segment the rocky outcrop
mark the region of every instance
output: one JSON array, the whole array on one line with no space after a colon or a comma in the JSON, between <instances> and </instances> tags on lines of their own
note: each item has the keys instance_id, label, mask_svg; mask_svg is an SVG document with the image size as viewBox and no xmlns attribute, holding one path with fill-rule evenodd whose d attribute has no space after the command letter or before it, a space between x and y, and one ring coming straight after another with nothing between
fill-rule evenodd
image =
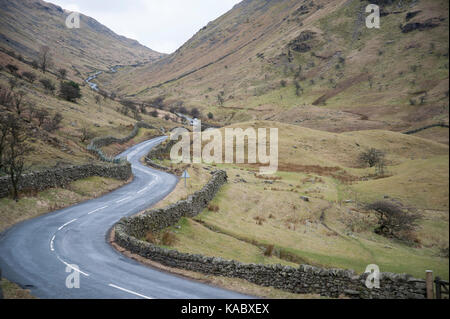
<instances>
[{"instance_id":1,"label":"rocky outcrop","mask_svg":"<svg viewBox=\"0 0 450 319\"><path fill-rule=\"evenodd\" d=\"M423 22L416 22L408 23L403 26L401 26L402 33L408 33L417 30L422 31L433 28L439 26L439 23L435 22L434 19L429 19Z\"/></svg>"},{"instance_id":2,"label":"rocky outcrop","mask_svg":"<svg viewBox=\"0 0 450 319\"><path fill-rule=\"evenodd\" d=\"M365 282L368 274L357 275L353 270L333 269L327 269L304 265L293 267L278 265L245 264L241 262L214 257L183 253L157 246L142 240L148 231L157 232L174 225L183 217L193 217L202 211L227 179L226 173L222 171L216 171L203 189L195 193L188 198L162 209L151 210L130 218L123 218L114 228L114 239L118 245L135 254L152 260L169 267L179 268L211 275L241 278L253 283L264 286L269 286L295 293L313 293L325 296L335 297L346 295L352 298L374 298L423 299L425 295L425 281L404 274L381 273L380 289L370 289L366 287Z\"/></svg>"},{"instance_id":3,"label":"rocky outcrop","mask_svg":"<svg viewBox=\"0 0 450 319\"><path fill-rule=\"evenodd\" d=\"M106 164L90 164L52 168L23 174L19 184L19 191L29 190L40 191L50 188L59 187L64 187L74 181L94 176L114 178L121 180L128 180L132 175L131 166L128 162L124 162L118 165ZM0 198L8 196L11 193L12 187L9 176L0 177Z\"/></svg>"},{"instance_id":4,"label":"rocky outcrop","mask_svg":"<svg viewBox=\"0 0 450 319\"><path fill-rule=\"evenodd\" d=\"M315 37L316 33L312 31L306 30L308 31L303 31L299 36L288 44L288 47L292 50L298 52L303 53L307 52L311 50L313 44L311 42Z\"/></svg>"}]
</instances>

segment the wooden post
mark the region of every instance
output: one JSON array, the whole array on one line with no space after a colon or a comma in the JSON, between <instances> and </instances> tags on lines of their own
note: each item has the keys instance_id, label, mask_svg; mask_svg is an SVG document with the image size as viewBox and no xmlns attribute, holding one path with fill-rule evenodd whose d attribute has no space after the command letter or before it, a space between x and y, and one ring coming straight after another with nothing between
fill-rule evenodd
<instances>
[{"instance_id":1,"label":"wooden post","mask_svg":"<svg viewBox=\"0 0 450 319\"><path fill-rule=\"evenodd\" d=\"M426 285L427 299L434 299L433 279L433 271L431 270L426 270Z\"/></svg>"},{"instance_id":2,"label":"wooden post","mask_svg":"<svg viewBox=\"0 0 450 319\"><path fill-rule=\"evenodd\" d=\"M436 277L435 281L436 287L436 299L441 299L441 286L440 282L441 278L437 276Z\"/></svg>"}]
</instances>

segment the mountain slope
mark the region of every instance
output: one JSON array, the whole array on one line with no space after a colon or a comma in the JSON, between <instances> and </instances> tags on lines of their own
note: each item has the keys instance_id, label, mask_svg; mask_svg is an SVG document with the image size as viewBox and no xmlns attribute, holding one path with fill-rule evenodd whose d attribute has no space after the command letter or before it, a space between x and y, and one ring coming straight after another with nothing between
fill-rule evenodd
<instances>
[{"instance_id":1,"label":"mountain slope","mask_svg":"<svg viewBox=\"0 0 450 319\"><path fill-rule=\"evenodd\" d=\"M135 64L156 59L164 55L147 48L136 41L116 34L109 29L90 17L80 14L80 29L68 29L65 24L66 19L70 12L64 10L60 7L40 0L26 0L20 1L0 0L0 46L5 49L14 51L31 60L37 58L41 46L46 45L50 47L53 56L54 64L65 68L74 74L83 73L83 75L96 69L105 69L114 65L122 65Z\"/></svg>"},{"instance_id":2,"label":"mountain slope","mask_svg":"<svg viewBox=\"0 0 450 319\"><path fill-rule=\"evenodd\" d=\"M142 100L164 95L168 104L182 100L189 108L198 107L205 114L212 111L216 120L226 124L255 119L269 119L332 131L345 131L359 129L387 129L400 131L437 122L448 122L448 2L439 0L427 1L374 1L381 6L381 29L368 29L365 25L365 8L369 1L348 0L318 1L302 0L245 0L224 15L210 23L173 54L153 63L123 69L117 75L100 77L110 88Z\"/></svg>"}]
</instances>

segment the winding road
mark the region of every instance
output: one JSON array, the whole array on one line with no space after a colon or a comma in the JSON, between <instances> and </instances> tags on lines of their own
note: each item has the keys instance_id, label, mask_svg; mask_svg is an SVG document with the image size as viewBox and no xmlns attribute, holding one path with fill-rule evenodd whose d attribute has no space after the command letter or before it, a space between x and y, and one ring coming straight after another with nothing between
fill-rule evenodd
<instances>
[{"instance_id":1,"label":"winding road","mask_svg":"<svg viewBox=\"0 0 450 319\"><path fill-rule=\"evenodd\" d=\"M131 298L160 299L233 298L247 298L248 296L159 271L141 264L124 256L111 247L107 239L108 231L120 218L138 213L161 200L172 191L178 181L175 176L155 170L141 164L139 160L153 147L162 142L167 137L159 137L134 146L117 157L126 157L132 165L134 180L125 186L102 197L32 219L16 225L0 234L0 268L7 279L31 290L32 294L40 298L111 299ZM80 288L66 288L66 278L75 272L80 275Z\"/></svg>"}]
</instances>

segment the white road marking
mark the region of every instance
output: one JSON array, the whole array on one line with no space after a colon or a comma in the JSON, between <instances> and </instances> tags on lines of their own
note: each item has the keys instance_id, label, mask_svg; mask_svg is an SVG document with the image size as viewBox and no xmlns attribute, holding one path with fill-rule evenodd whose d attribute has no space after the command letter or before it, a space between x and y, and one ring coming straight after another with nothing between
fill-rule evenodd
<instances>
[{"instance_id":1,"label":"white road marking","mask_svg":"<svg viewBox=\"0 0 450 319\"><path fill-rule=\"evenodd\" d=\"M103 207L102 207L88 213L88 215L90 215L96 212L104 209L109 207L110 206L105 206Z\"/></svg>"},{"instance_id":2,"label":"white road marking","mask_svg":"<svg viewBox=\"0 0 450 319\"><path fill-rule=\"evenodd\" d=\"M89 277L89 274L85 273L78 269L73 267L73 266L69 264L63 260L58 256L57 257L59 261L60 261L68 267L84 275L85 276Z\"/></svg>"},{"instance_id":3,"label":"white road marking","mask_svg":"<svg viewBox=\"0 0 450 319\"><path fill-rule=\"evenodd\" d=\"M146 187L141 190L136 193L139 194L140 194L148 189L148 187Z\"/></svg>"},{"instance_id":4,"label":"white road marking","mask_svg":"<svg viewBox=\"0 0 450 319\"><path fill-rule=\"evenodd\" d=\"M74 219L66 223L57 229L60 230L71 223L77 220L78 219Z\"/></svg>"},{"instance_id":5,"label":"white road marking","mask_svg":"<svg viewBox=\"0 0 450 319\"><path fill-rule=\"evenodd\" d=\"M127 197L118 201L116 201L116 203L120 203L127 200L131 198L131 196L130 196L128 197Z\"/></svg>"},{"instance_id":6,"label":"white road marking","mask_svg":"<svg viewBox=\"0 0 450 319\"><path fill-rule=\"evenodd\" d=\"M137 296L147 299L155 299L132 291L115 285L113 284L109 284L109 286L120 290Z\"/></svg>"},{"instance_id":7,"label":"white road marking","mask_svg":"<svg viewBox=\"0 0 450 319\"><path fill-rule=\"evenodd\" d=\"M55 236L57 235L54 235L51 240L50 245L51 252L52 251L54 251L54 244Z\"/></svg>"}]
</instances>

